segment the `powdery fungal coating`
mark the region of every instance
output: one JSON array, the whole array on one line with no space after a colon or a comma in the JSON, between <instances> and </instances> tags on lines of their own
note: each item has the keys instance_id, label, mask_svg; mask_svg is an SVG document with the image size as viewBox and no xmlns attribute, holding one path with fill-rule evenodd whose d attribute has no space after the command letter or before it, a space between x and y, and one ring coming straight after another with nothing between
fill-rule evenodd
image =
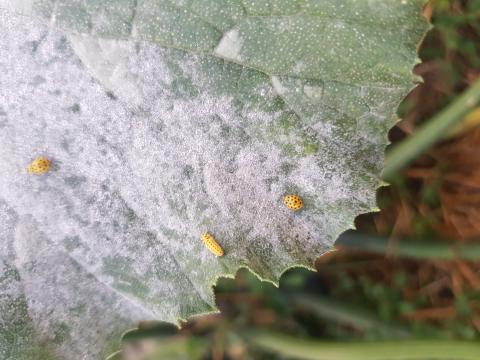
<instances>
[{"instance_id":1,"label":"powdery fungal coating","mask_svg":"<svg viewBox=\"0 0 480 360\"><path fill-rule=\"evenodd\" d=\"M215 239L210 233L207 232L202 234L201 239L206 247L214 254L219 257L223 256L224 255L224 251L217 241Z\"/></svg>"},{"instance_id":2,"label":"powdery fungal coating","mask_svg":"<svg viewBox=\"0 0 480 360\"><path fill-rule=\"evenodd\" d=\"M294 211L297 211L303 208L303 202L301 198L298 195L292 194L288 195L286 195L283 200L285 205L290 209Z\"/></svg>"},{"instance_id":3,"label":"powdery fungal coating","mask_svg":"<svg viewBox=\"0 0 480 360\"><path fill-rule=\"evenodd\" d=\"M14 6L21 12L35 11L35 18L46 17L51 27L26 17L0 11L0 159L0 239L0 247L11 261L0 272L0 301L0 360L20 348L18 338L46 340L57 334L51 350L66 360L101 359L118 346L119 335L142 320L159 319L171 322L216 309L211 286L219 276L235 274L239 267L247 265L262 277L276 282L283 271L294 265L311 266L316 257L330 249L337 235L353 225L354 217L375 207L375 189L379 183L387 132L395 120L395 107L412 86L411 73L417 44L426 26L419 16L422 1L374 0L321 0L293 1L253 2L228 1L231 7L217 1L142 1L0 0L0 8ZM61 173L38 180L22 173L31 156L39 152L55 154L55 163L62 164ZM220 261L204 250L197 229L214 229L229 254ZM293 188L308 200L308 211L293 217L279 202ZM13 336L20 328L25 336ZM66 31L56 33L55 24Z\"/></svg>"},{"instance_id":4,"label":"powdery fungal coating","mask_svg":"<svg viewBox=\"0 0 480 360\"><path fill-rule=\"evenodd\" d=\"M42 157L38 157L31 162L27 168L27 171L32 174L36 174L39 175L47 173L50 169L51 162L48 158Z\"/></svg>"}]
</instances>

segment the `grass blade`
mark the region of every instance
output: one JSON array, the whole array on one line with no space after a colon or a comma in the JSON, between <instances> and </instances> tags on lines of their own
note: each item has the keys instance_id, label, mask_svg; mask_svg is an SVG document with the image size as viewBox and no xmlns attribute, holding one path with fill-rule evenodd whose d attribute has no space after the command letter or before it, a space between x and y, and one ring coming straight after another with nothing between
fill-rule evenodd
<instances>
[{"instance_id":1,"label":"grass blade","mask_svg":"<svg viewBox=\"0 0 480 360\"><path fill-rule=\"evenodd\" d=\"M452 243L442 242L410 241L406 239L401 241L396 242L393 247L386 238L380 237L373 235L359 233L355 231L349 231L342 234L336 242L336 246L342 246L350 249L354 249L371 252L379 254L390 254L395 256L422 259L448 260L461 259L475 261L480 260L480 244L473 244L452 245Z\"/></svg>"},{"instance_id":2,"label":"grass blade","mask_svg":"<svg viewBox=\"0 0 480 360\"><path fill-rule=\"evenodd\" d=\"M273 332L264 331L251 333L246 335L250 342L262 348L290 358L309 360L402 360L410 359L421 360L433 359L458 360L478 360L480 353L480 344L476 342L436 340L419 340L376 342L321 342L313 340L301 339Z\"/></svg>"},{"instance_id":3,"label":"grass blade","mask_svg":"<svg viewBox=\"0 0 480 360\"><path fill-rule=\"evenodd\" d=\"M385 180L390 181L394 179L398 172L410 163L419 155L426 150L436 142L443 139L450 129L462 121L465 115L479 103L480 99L480 81L478 81L457 98L441 112L415 131L415 133L397 145L387 152L383 176Z\"/></svg>"},{"instance_id":4,"label":"grass blade","mask_svg":"<svg viewBox=\"0 0 480 360\"><path fill-rule=\"evenodd\" d=\"M308 307L313 313L322 318L338 323L348 325L358 330L365 331L369 331L374 330L385 338L407 339L412 336L408 330L403 328L399 325L394 326L386 323L378 319L375 315L352 307L346 304L335 302L319 296L313 296L305 294L292 295L293 302L298 306Z\"/></svg>"}]
</instances>

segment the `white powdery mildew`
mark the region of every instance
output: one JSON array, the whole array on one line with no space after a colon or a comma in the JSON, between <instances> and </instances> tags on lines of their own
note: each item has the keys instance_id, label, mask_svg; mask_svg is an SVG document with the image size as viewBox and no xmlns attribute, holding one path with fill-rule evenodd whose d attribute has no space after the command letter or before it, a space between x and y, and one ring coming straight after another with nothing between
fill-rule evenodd
<instances>
[{"instance_id":1,"label":"white powdery mildew","mask_svg":"<svg viewBox=\"0 0 480 360\"><path fill-rule=\"evenodd\" d=\"M9 258L14 257L14 250L11 242L5 240L13 238L14 233L14 228L17 217L15 212L4 201L0 200L0 238L0 257Z\"/></svg>"},{"instance_id":2,"label":"white powdery mildew","mask_svg":"<svg viewBox=\"0 0 480 360\"><path fill-rule=\"evenodd\" d=\"M95 355L99 328L104 342L140 319L156 317L172 321L178 317L212 309L213 301L210 285L217 276L234 272L238 266L247 264L273 278L292 263L310 260L323 249L322 241L312 235L316 227L301 218L294 217L280 205L286 182L296 177L278 177L282 157L279 148L263 139L262 127L274 122L279 113L234 105L233 96L214 94L214 89L201 93L189 92L207 79L194 64L194 58L186 58L181 69L193 85L169 89L173 77L163 59L164 50L146 44L140 55L130 54L135 70L129 76L135 76L145 103L126 108L119 102L111 99L94 83L73 55L65 38L51 33L37 24L2 15L4 39L1 43L2 101L7 121L1 131L0 197L23 219L5 229L6 250L12 251L34 328L59 343L62 349L75 349L87 358ZM215 234L228 253L221 262L203 248L198 236L207 229ZM52 172L42 177L28 176L24 167L38 154L52 158L54 165ZM256 89L265 96L272 96L272 91L259 85ZM306 257L302 249L312 249ZM112 316L104 317L106 307Z\"/></svg>"},{"instance_id":3,"label":"white powdery mildew","mask_svg":"<svg viewBox=\"0 0 480 360\"><path fill-rule=\"evenodd\" d=\"M17 267L21 280L21 285L32 328L44 338L52 341L58 345L58 354L76 354L65 358L78 358L87 360L108 355L108 351L114 350L119 344L119 337L125 329L133 327L140 321L146 319L154 319L155 315L147 309L135 305L128 299L118 294L90 274L57 244L48 245L48 241L40 231L37 223L31 216L23 216L16 226L15 244L24 243L24 247L36 244L37 254L32 251L22 255L22 264L17 260ZM102 348L97 344L111 344L109 349Z\"/></svg>"},{"instance_id":4,"label":"white powdery mildew","mask_svg":"<svg viewBox=\"0 0 480 360\"><path fill-rule=\"evenodd\" d=\"M199 234L206 230L214 232L230 256L225 261L236 261L230 265L232 270L238 265L250 264L256 248L265 247L272 255L264 260L276 276L292 262L298 261L296 255L292 257L291 248L285 249L287 239L297 236L301 239L312 238L301 246L315 248L322 244L321 238L313 239L312 233L322 234L324 229L295 218L281 204L281 199L287 188L286 184L296 181L301 189L303 176L313 179L321 169L312 160L308 172L299 171L291 176L281 174L282 156L280 148L256 134L264 128L275 125L279 112L254 111L245 107L239 112L232 96L214 94L208 81L208 73L202 72L201 65L202 59L194 56L185 56L178 62L181 72L176 79L190 80L195 89L204 90L193 96L180 96L169 85L172 77L165 62L173 52L143 43L138 54L132 54L130 66L142 93L147 95L148 110L145 117L137 117L131 131L131 144L126 153L126 164L135 164L125 173L119 174L118 179L128 179L128 183L121 187L121 193L139 216L147 221L150 228L166 235L165 243L177 259L179 264L195 284L211 279L224 271L198 241ZM192 272L191 252L200 253L202 266ZM258 91L269 100L273 95L272 88L259 87ZM335 183L337 192L344 188ZM260 267L257 271L271 272ZM169 236L170 231L176 236Z\"/></svg>"},{"instance_id":5,"label":"white powdery mildew","mask_svg":"<svg viewBox=\"0 0 480 360\"><path fill-rule=\"evenodd\" d=\"M239 62L242 61L241 53L243 41L238 31L234 29L224 34L220 42L216 48L214 52L216 55Z\"/></svg>"},{"instance_id":6,"label":"white powdery mildew","mask_svg":"<svg viewBox=\"0 0 480 360\"><path fill-rule=\"evenodd\" d=\"M95 59L100 52L102 55L102 62L86 61L84 62L96 66L92 69L89 69L92 73L101 74L104 84L108 88L112 88L116 83L122 82L122 88L117 90L121 92L122 96L128 100L132 105L138 105L142 102L143 94L139 93L139 90L125 65L127 60L125 57L133 50L134 44L129 42L97 39L99 41L82 41L83 36L71 34L69 37L76 53L80 53L87 57L92 57Z\"/></svg>"},{"instance_id":7,"label":"white powdery mildew","mask_svg":"<svg viewBox=\"0 0 480 360\"><path fill-rule=\"evenodd\" d=\"M7 333L6 344L0 339L0 349L13 359L20 358L16 346L21 347L20 342L9 343L8 334L20 326L25 329L26 342L32 343L37 334L58 343L65 354L70 353L73 359L95 359L103 349L98 344L112 343L111 351L118 346L118 337L126 328L134 326L141 319L153 318L151 311L136 304L88 273L89 258L82 258L83 264L72 259L74 251L69 255L65 241L70 235L85 236L97 250L106 246L104 233L95 234L95 226L87 226L81 217L89 212L88 196L94 197L97 190L93 186L81 199L82 189L77 193L68 191L89 178L102 182L101 164L89 175L76 165L69 166L74 158L87 163L94 153L87 151L93 144L78 128L88 131L88 123L82 123L81 118L67 115L75 113L79 103L84 101L97 109L107 109L111 103L106 95L103 100L95 99L104 92L93 84L67 46L64 38L49 35L45 28L27 22L22 18L13 18L2 13L1 20L3 37L0 43L0 66L2 74L0 100L6 113L6 123L0 130L1 173L0 180L1 258L6 258L11 265L15 262L18 280L7 282L13 289L8 291L2 287L2 308L0 320L8 322L0 331L0 338ZM39 155L46 155L54 160L54 168L66 170L61 177L28 177L24 168L32 158ZM96 212L91 217L96 221L106 221ZM90 99L84 97L86 88L91 89ZM9 296L14 291L18 296ZM110 318L104 315L111 312Z\"/></svg>"},{"instance_id":8,"label":"white powdery mildew","mask_svg":"<svg viewBox=\"0 0 480 360\"><path fill-rule=\"evenodd\" d=\"M28 238L18 236L15 245L18 261L22 264L33 255L43 256L53 248L62 247L89 272L96 275L100 283L134 292L137 284L131 279L121 279L121 272L134 272L140 277L159 263L173 276L152 277L151 283L146 278L142 286L153 289L151 295L145 297L156 299L152 307L157 309L157 316L173 321L183 312L174 305L165 307L160 305L163 298L171 298L170 302L176 302L170 293L179 293L175 286L183 287L185 292L192 292L192 302L195 302L195 290L184 285L189 280L182 281L183 275L174 263L168 261L169 255L162 244L151 240L152 235L145 230L143 222L135 217L117 194L117 188L110 189L108 177L113 169L125 167L120 148L130 138L128 126L130 117L110 100L98 86L94 85L76 60L70 61L70 53L59 51L67 59L66 63L58 61L58 52L52 50L52 45L64 45L64 39L53 36L43 40L37 51L47 50L43 55L34 56L38 63L45 61L46 67L32 68L24 57L10 73L13 89L18 78L34 77L24 70L29 68L32 72L41 71L45 79L50 78L51 96L45 96L40 99L41 104L35 104L35 116L40 122L29 120L29 105L15 106L16 96L12 95L9 106L9 124L2 133L4 142L3 155L10 159L5 165L2 182L8 190L1 194L22 214L32 214L40 223L40 230L46 234L51 241L49 246L32 245ZM44 151L54 162L54 172L43 178L26 176L24 168L30 157ZM18 89L32 102L36 101L36 90L28 84ZM61 74L78 77L70 80L70 87L64 83ZM132 301L141 306L145 305L146 298ZM132 264L114 260L123 257L131 260ZM15 57L15 48L10 48L10 53ZM10 68L14 62L6 58ZM114 297L123 297L120 290ZM54 176L55 171L60 170L61 175Z\"/></svg>"},{"instance_id":9,"label":"white powdery mildew","mask_svg":"<svg viewBox=\"0 0 480 360\"><path fill-rule=\"evenodd\" d=\"M305 32L314 43L324 22L310 17L310 26L302 19L252 19L226 33L215 48L208 47L219 35L192 13L185 22L198 25L209 37L200 49L249 66L266 63L265 73L284 74L272 77L204 54L195 55L142 42L100 39L84 35L61 36L34 22L0 12L0 73L0 158L0 220L4 220L0 250L15 264L20 276L19 293L24 295L32 325L70 355L87 359L99 356L100 345L140 319L157 318L174 322L180 317L212 310L214 302L211 286L218 276L232 274L244 264L273 281L292 264L311 265L314 259L329 248L339 233L349 227L357 214L374 208L374 189L383 158L384 134L389 122L386 116L404 88L382 88L384 79L379 78L377 88L345 84L340 81L301 80L319 60L317 55L296 51L305 45ZM93 13L94 29L109 36L145 38L198 52L196 31L170 21L178 9L163 6L163 22L145 12L139 12L131 34L127 25L118 35L105 17ZM45 176L28 176L24 169L31 159L39 154L53 159L53 171ZM198 240L202 231L211 231L225 250L225 258L215 258ZM305 199L305 211L294 214L282 206L282 195L296 192ZM326 74L333 73L342 80L346 75L323 53L320 61ZM79 31L90 22L83 18L63 25ZM340 28L327 34L342 52ZM364 45L364 34L355 30L346 38ZM353 79L363 81L364 71L352 68ZM278 30L282 38L271 42ZM351 61L353 54L339 57ZM271 48L265 54L257 48ZM369 127L374 121L380 130Z\"/></svg>"},{"instance_id":10,"label":"white powdery mildew","mask_svg":"<svg viewBox=\"0 0 480 360\"><path fill-rule=\"evenodd\" d=\"M27 67L38 83L37 90L29 84L21 88L25 93L20 103L12 96L6 103L19 103L10 109L10 118L20 117L5 130L5 140L11 143L12 131L18 136L14 143L16 157L6 151L10 158L9 167L17 169L17 176L4 177L6 188L16 184L5 197L25 214L33 214L48 237L56 243L79 241L69 252L78 262L104 282L118 289L126 284L117 283L105 273L105 258L125 258L131 260L129 269L143 276L139 280L157 296L176 287L149 274L152 265L165 251L175 258L168 272L187 277L202 299L212 301L207 284L226 270L201 246L197 236L206 229L215 233L229 254L225 262L232 273L238 265L252 263L257 251L266 251L261 264L252 267L274 278L291 263L312 261L346 224L323 220L330 216L293 216L281 204L281 197L286 191L300 189L312 204L334 204L338 199L351 199L350 174L346 165L341 172L313 158L282 158L282 149L265 135L265 128L274 126L281 112L252 109L246 103L235 107L232 95L218 95L196 56L175 55L185 81L185 93L178 93L183 87L169 87L175 76L169 73L166 61L171 52L146 43L138 51L113 40L111 45L104 41L101 47L80 46L89 40L76 37L74 41L77 51L94 48L108 54L101 60L107 60L96 75L108 78L107 84L119 89L119 94L128 94L134 79L143 98L142 108L125 109L102 94L83 73L61 38L34 40L35 54L32 60L38 63L39 69L32 68L24 54L10 78L12 88L18 78L28 79ZM113 202L110 192L116 192L153 233L154 241L144 249L132 250L129 228L115 229L108 222L118 222L113 214L98 204ZM53 158L58 170L45 178L25 178L21 168L39 151ZM266 102L273 100L273 91L259 88ZM122 76L112 77L109 68L122 65ZM300 134L278 136L283 142L295 141ZM111 54L117 54L116 43L122 56L111 66ZM16 49L9 49L12 59L5 59L5 66L12 64ZM295 170L283 174L280 167L288 165ZM153 301L146 295L139 302ZM200 258L192 258L191 253L200 253ZM47 33L32 37L43 39ZM123 65L122 59L128 59L130 64ZM297 246L305 249L292 251Z\"/></svg>"}]
</instances>

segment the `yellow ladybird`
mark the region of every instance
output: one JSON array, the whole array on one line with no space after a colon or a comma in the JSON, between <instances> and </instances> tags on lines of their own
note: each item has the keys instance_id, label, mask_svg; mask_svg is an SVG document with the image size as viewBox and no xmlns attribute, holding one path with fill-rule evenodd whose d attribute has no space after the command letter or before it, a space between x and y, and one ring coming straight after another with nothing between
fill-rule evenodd
<instances>
[{"instance_id":1,"label":"yellow ladybird","mask_svg":"<svg viewBox=\"0 0 480 360\"><path fill-rule=\"evenodd\" d=\"M34 159L27 168L27 172L34 174L44 174L48 172L50 168L51 162L50 160L44 157L39 157L35 159Z\"/></svg>"},{"instance_id":2,"label":"yellow ladybird","mask_svg":"<svg viewBox=\"0 0 480 360\"><path fill-rule=\"evenodd\" d=\"M293 194L288 194L290 195L286 195L283 200L284 204L290 209L294 211L296 211L300 210L303 206L303 202L301 198L297 195Z\"/></svg>"},{"instance_id":3,"label":"yellow ladybird","mask_svg":"<svg viewBox=\"0 0 480 360\"><path fill-rule=\"evenodd\" d=\"M224 251L222 248L215 239L210 233L206 232L201 235L201 239L206 247L214 254L219 257L223 256L224 255Z\"/></svg>"}]
</instances>

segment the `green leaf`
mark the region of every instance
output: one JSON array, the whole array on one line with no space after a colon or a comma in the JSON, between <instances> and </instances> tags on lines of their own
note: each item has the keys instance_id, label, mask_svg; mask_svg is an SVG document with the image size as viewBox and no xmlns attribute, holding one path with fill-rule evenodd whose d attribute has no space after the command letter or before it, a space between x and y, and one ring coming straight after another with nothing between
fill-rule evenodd
<instances>
[{"instance_id":1,"label":"green leaf","mask_svg":"<svg viewBox=\"0 0 480 360\"><path fill-rule=\"evenodd\" d=\"M286 0L246 2L237 1L187 0L179 2L160 0L30 0L18 1L0 0L0 49L1 92L0 125L0 236L0 259L17 279L0 282L0 354L18 360L11 354L18 346L9 334L19 327L5 319L15 318L28 332L25 336L33 344L48 344L49 353L67 359L99 359L118 348L118 335L142 320L160 319L171 322L216 309L211 288L219 276L233 276L239 267L248 267L262 278L276 283L283 271L292 266L312 267L316 257L329 250L339 234L352 226L356 215L376 209L375 190L379 187L388 130L396 122L396 106L414 85L411 69L416 61L416 47L428 26L419 14L423 1ZM42 176L26 174L25 166L36 156L46 156L54 161L52 172ZM225 257L217 258L204 247L199 238L202 231L210 231L225 250ZM283 207L282 196L293 192L303 197L305 208L296 214Z\"/></svg>"},{"instance_id":2,"label":"green leaf","mask_svg":"<svg viewBox=\"0 0 480 360\"><path fill-rule=\"evenodd\" d=\"M264 349L288 358L293 357L300 360L348 360L352 359L367 360L380 360L389 359L393 360L416 359L422 360L435 359L447 359L470 360L477 359L480 348L479 342L469 341L443 340L407 340L403 341L361 342L324 342L308 339L302 339L278 333L262 331L260 332L251 332L245 335L252 343Z\"/></svg>"}]
</instances>

